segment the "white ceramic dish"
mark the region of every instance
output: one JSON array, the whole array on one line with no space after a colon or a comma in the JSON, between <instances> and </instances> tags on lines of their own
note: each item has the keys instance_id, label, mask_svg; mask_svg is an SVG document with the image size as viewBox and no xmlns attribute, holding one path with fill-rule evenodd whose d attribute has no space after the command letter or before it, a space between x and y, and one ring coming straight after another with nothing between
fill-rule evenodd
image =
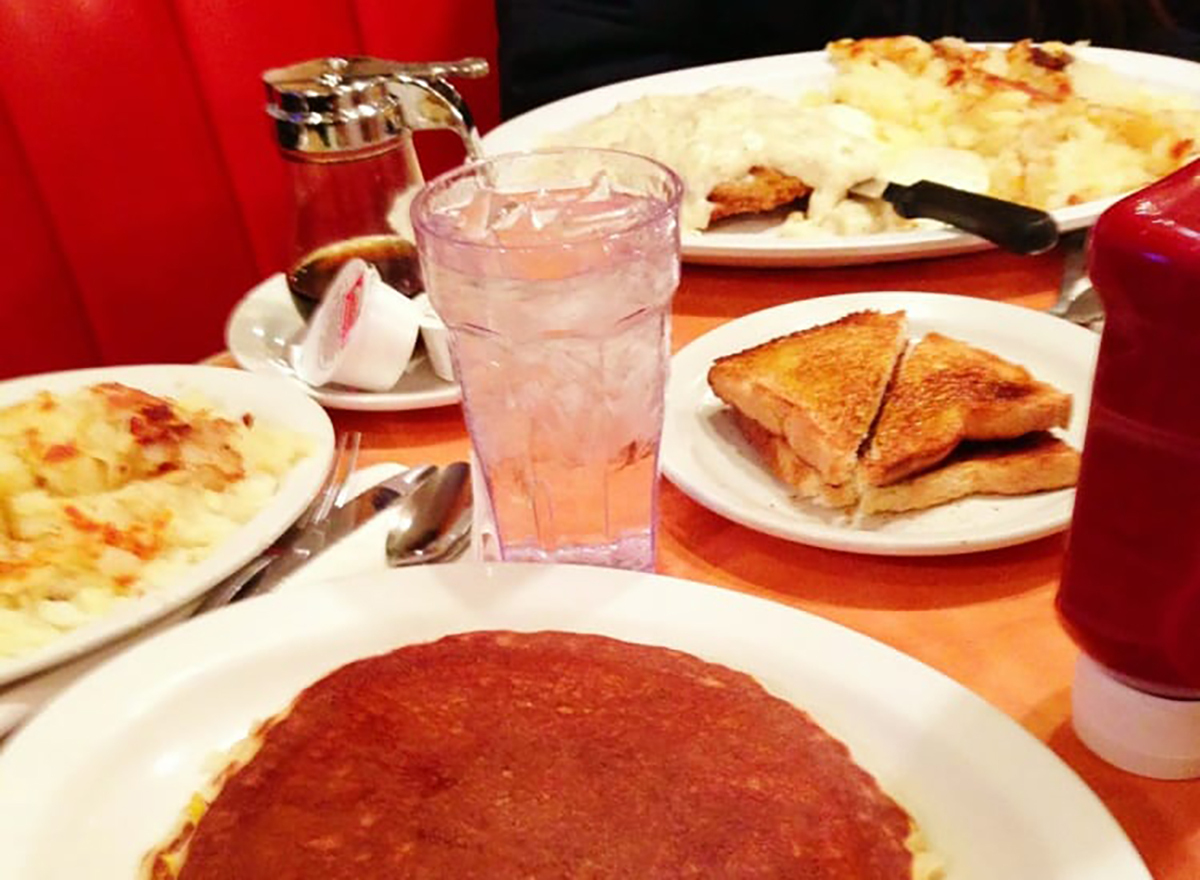
<instances>
[{"instance_id":1,"label":"white ceramic dish","mask_svg":"<svg viewBox=\"0 0 1200 880\"><path fill-rule=\"evenodd\" d=\"M0 383L0 406L28 399L41 390L65 392L99 382L118 382L154 393L174 397L190 393L199 395L221 410L235 416L248 412L261 422L281 426L309 437L313 452L294 466L269 504L203 560L179 572L172 582L138 599L120 605L112 613L68 633L41 648L10 659L0 659L0 686L65 662L144 627L197 599L209 588L273 542L311 502L321 484L333 455L334 434L331 422L321 406L279 381L228 368L168 364L88 369L27 377Z\"/></svg>"},{"instance_id":2,"label":"white ceramic dish","mask_svg":"<svg viewBox=\"0 0 1200 880\"><path fill-rule=\"evenodd\" d=\"M254 722L283 708L302 687L351 659L460 631L492 628L591 632L680 649L753 674L770 690L810 711L914 815L951 870L949 876L982 880L1149 880L1149 873L1114 818L1074 773L1019 725L943 675L888 647L823 619L765 600L678 579L594 567L462 565L396 571L253 600L189 622L128 651L75 685L13 738L0 757L0 876L46 880L128 880L144 852L163 838L190 796L214 771L212 757L244 736Z\"/></svg>"},{"instance_id":3,"label":"white ceramic dish","mask_svg":"<svg viewBox=\"0 0 1200 880\"><path fill-rule=\"evenodd\" d=\"M1064 529L1069 521L1075 490L1067 489L1020 497L975 496L914 513L872 517L855 526L846 514L792 499L786 487L765 470L727 416L725 406L710 390L705 377L713 360L790 332L831 321L858 309L906 310L910 337L916 339L932 329L990 350L1029 369L1034 376L1074 395L1071 426L1061 435L1076 448L1082 448L1099 337L1091 331L1031 309L981 299L944 294L896 291L837 295L796 302L760 311L722 325L690 343L673 357L668 385L662 456L664 474L690 497L712 510L753 529L793 541L832 549L884 555L926 555L964 553L1016 544Z\"/></svg>"},{"instance_id":4,"label":"white ceramic dish","mask_svg":"<svg viewBox=\"0 0 1200 880\"><path fill-rule=\"evenodd\" d=\"M226 326L226 345L236 362L245 369L255 373L282 378L326 407L345 410L392 411L424 409L458 403L461 395L459 384L441 379L434 371L427 357L422 354L415 358L393 388L382 392L367 392L337 386L313 387L302 381L294 372L286 356L287 348L299 339L304 326L290 299L284 276L277 273L257 285L234 307Z\"/></svg>"},{"instance_id":5,"label":"white ceramic dish","mask_svg":"<svg viewBox=\"0 0 1200 880\"><path fill-rule=\"evenodd\" d=\"M81 677L120 652L188 618L203 597L199 597L164 617L101 648L0 689L0 746L4 736ZM384 549L387 531L391 524L387 517L379 517L356 529L284 580L275 588L275 592L284 592L303 588L329 579L363 575L374 575L387 570ZM349 479L338 504L384 479L402 471L403 465L389 462L369 466L355 472ZM449 564L460 564L473 554L469 553Z\"/></svg>"},{"instance_id":6,"label":"white ceramic dish","mask_svg":"<svg viewBox=\"0 0 1200 880\"><path fill-rule=\"evenodd\" d=\"M541 147L546 137L612 110L617 104L650 94L693 94L719 86L751 86L780 95L793 96L827 88L834 74L825 52L819 51L738 61L687 69L635 79L580 93L530 111L493 129L482 139L487 152L492 154ZM747 221L724 225L719 232L685 232L682 238L684 259L692 262L735 265L846 265L963 253L993 247L981 239L949 228L868 235L798 239L781 238L773 231L774 222ZM1200 104L1200 64L1177 58L1119 50L1092 47L1080 50L1080 55L1157 90L1194 96ZM1103 199L1052 212L1063 231L1089 226L1115 199Z\"/></svg>"}]
</instances>

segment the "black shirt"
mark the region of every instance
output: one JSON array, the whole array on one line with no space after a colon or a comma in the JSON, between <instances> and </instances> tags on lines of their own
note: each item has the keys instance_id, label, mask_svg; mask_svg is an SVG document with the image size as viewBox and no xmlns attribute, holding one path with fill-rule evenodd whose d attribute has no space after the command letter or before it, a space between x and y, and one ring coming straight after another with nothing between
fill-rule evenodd
<instances>
[{"instance_id":1,"label":"black shirt","mask_svg":"<svg viewBox=\"0 0 1200 880\"><path fill-rule=\"evenodd\" d=\"M1148 11L1153 0L1043 0L873 0L856 3L845 0L495 0L499 33L499 65L502 111L506 118L552 100L612 82L653 73L728 60L819 49L836 38L912 34L928 39L955 35L970 40L1092 40L1095 44L1200 58L1200 23L1184 20L1184 6L1195 20L1197 0L1173 0L1175 23L1161 21Z\"/></svg>"}]
</instances>

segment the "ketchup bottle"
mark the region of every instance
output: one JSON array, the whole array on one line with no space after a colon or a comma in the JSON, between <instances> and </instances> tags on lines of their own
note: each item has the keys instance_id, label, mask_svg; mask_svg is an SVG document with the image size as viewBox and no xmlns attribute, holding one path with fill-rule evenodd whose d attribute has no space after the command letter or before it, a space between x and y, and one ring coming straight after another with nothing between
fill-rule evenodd
<instances>
[{"instance_id":1,"label":"ketchup bottle","mask_svg":"<svg viewBox=\"0 0 1200 880\"><path fill-rule=\"evenodd\" d=\"M1107 761L1142 775L1169 778L1200 776L1200 163L1199 159L1162 180L1119 201L1100 216L1090 237L1089 274L1106 311L1076 500L1057 605L1063 625L1083 651L1073 691L1074 726L1085 743Z\"/></svg>"}]
</instances>

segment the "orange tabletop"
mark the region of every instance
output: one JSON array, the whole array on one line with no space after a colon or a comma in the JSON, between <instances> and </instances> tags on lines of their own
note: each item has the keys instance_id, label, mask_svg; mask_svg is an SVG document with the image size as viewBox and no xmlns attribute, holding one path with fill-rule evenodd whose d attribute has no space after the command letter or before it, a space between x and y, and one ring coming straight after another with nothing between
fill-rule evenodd
<instances>
[{"instance_id":1,"label":"orange tabletop","mask_svg":"<svg viewBox=\"0 0 1200 880\"><path fill-rule=\"evenodd\" d=\"M766 597L831 619L902 650L955 679L1019 722L1066 761L1102 799L1140 850L1155 879L1190 880L1200 877L1200 782L1164 782L1140 778L1106 765L1084 747L1070 726L1070 684L1077 650L1057 623L1053 605L1064 545L1061 534L1007 549L943 557L892 557L860 555L809 547L757 533L707 510L665 481L662 488L658 568L660 572ZM877 290L910 290L958 293L1043 309L1053 301L1062 262L1058 252L1030 258L988 252L966 256L848 268L812 269L746 269L686 266L674 306L673 344L677 348L727 320L774 305L829 294ZM337 427L363 431L366 462L385 461L444 463L467 456L468 442L459 407L394 413L332 412Z\"/></svg>"}]
</instances>

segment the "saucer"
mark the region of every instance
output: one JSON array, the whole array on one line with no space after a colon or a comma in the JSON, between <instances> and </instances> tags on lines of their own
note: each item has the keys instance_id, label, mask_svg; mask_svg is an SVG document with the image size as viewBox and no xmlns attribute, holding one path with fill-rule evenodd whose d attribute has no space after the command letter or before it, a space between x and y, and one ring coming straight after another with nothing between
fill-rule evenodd
<instances>
[{"instance_id":1,"label":"saucer","mask_svg":"<svg viewBox=\"0 0 1200 880\"><path fill-rule=\"evenodd\" d=\"M284 275L277 272L249 291L235 307L227 323L225 335L227 348L238 365L251 372L287 379L324 406L335 409L370 411L394 411L424 409L457 403L461 396L459 384L441 379L435 374L428 359L423 353L414 358L396 384L385 392L368 392L334 384L318 387L309 386L297 376L288 358L288 349L300 339L305 325L292 304Z\"/></svg>"}]
</instances>

